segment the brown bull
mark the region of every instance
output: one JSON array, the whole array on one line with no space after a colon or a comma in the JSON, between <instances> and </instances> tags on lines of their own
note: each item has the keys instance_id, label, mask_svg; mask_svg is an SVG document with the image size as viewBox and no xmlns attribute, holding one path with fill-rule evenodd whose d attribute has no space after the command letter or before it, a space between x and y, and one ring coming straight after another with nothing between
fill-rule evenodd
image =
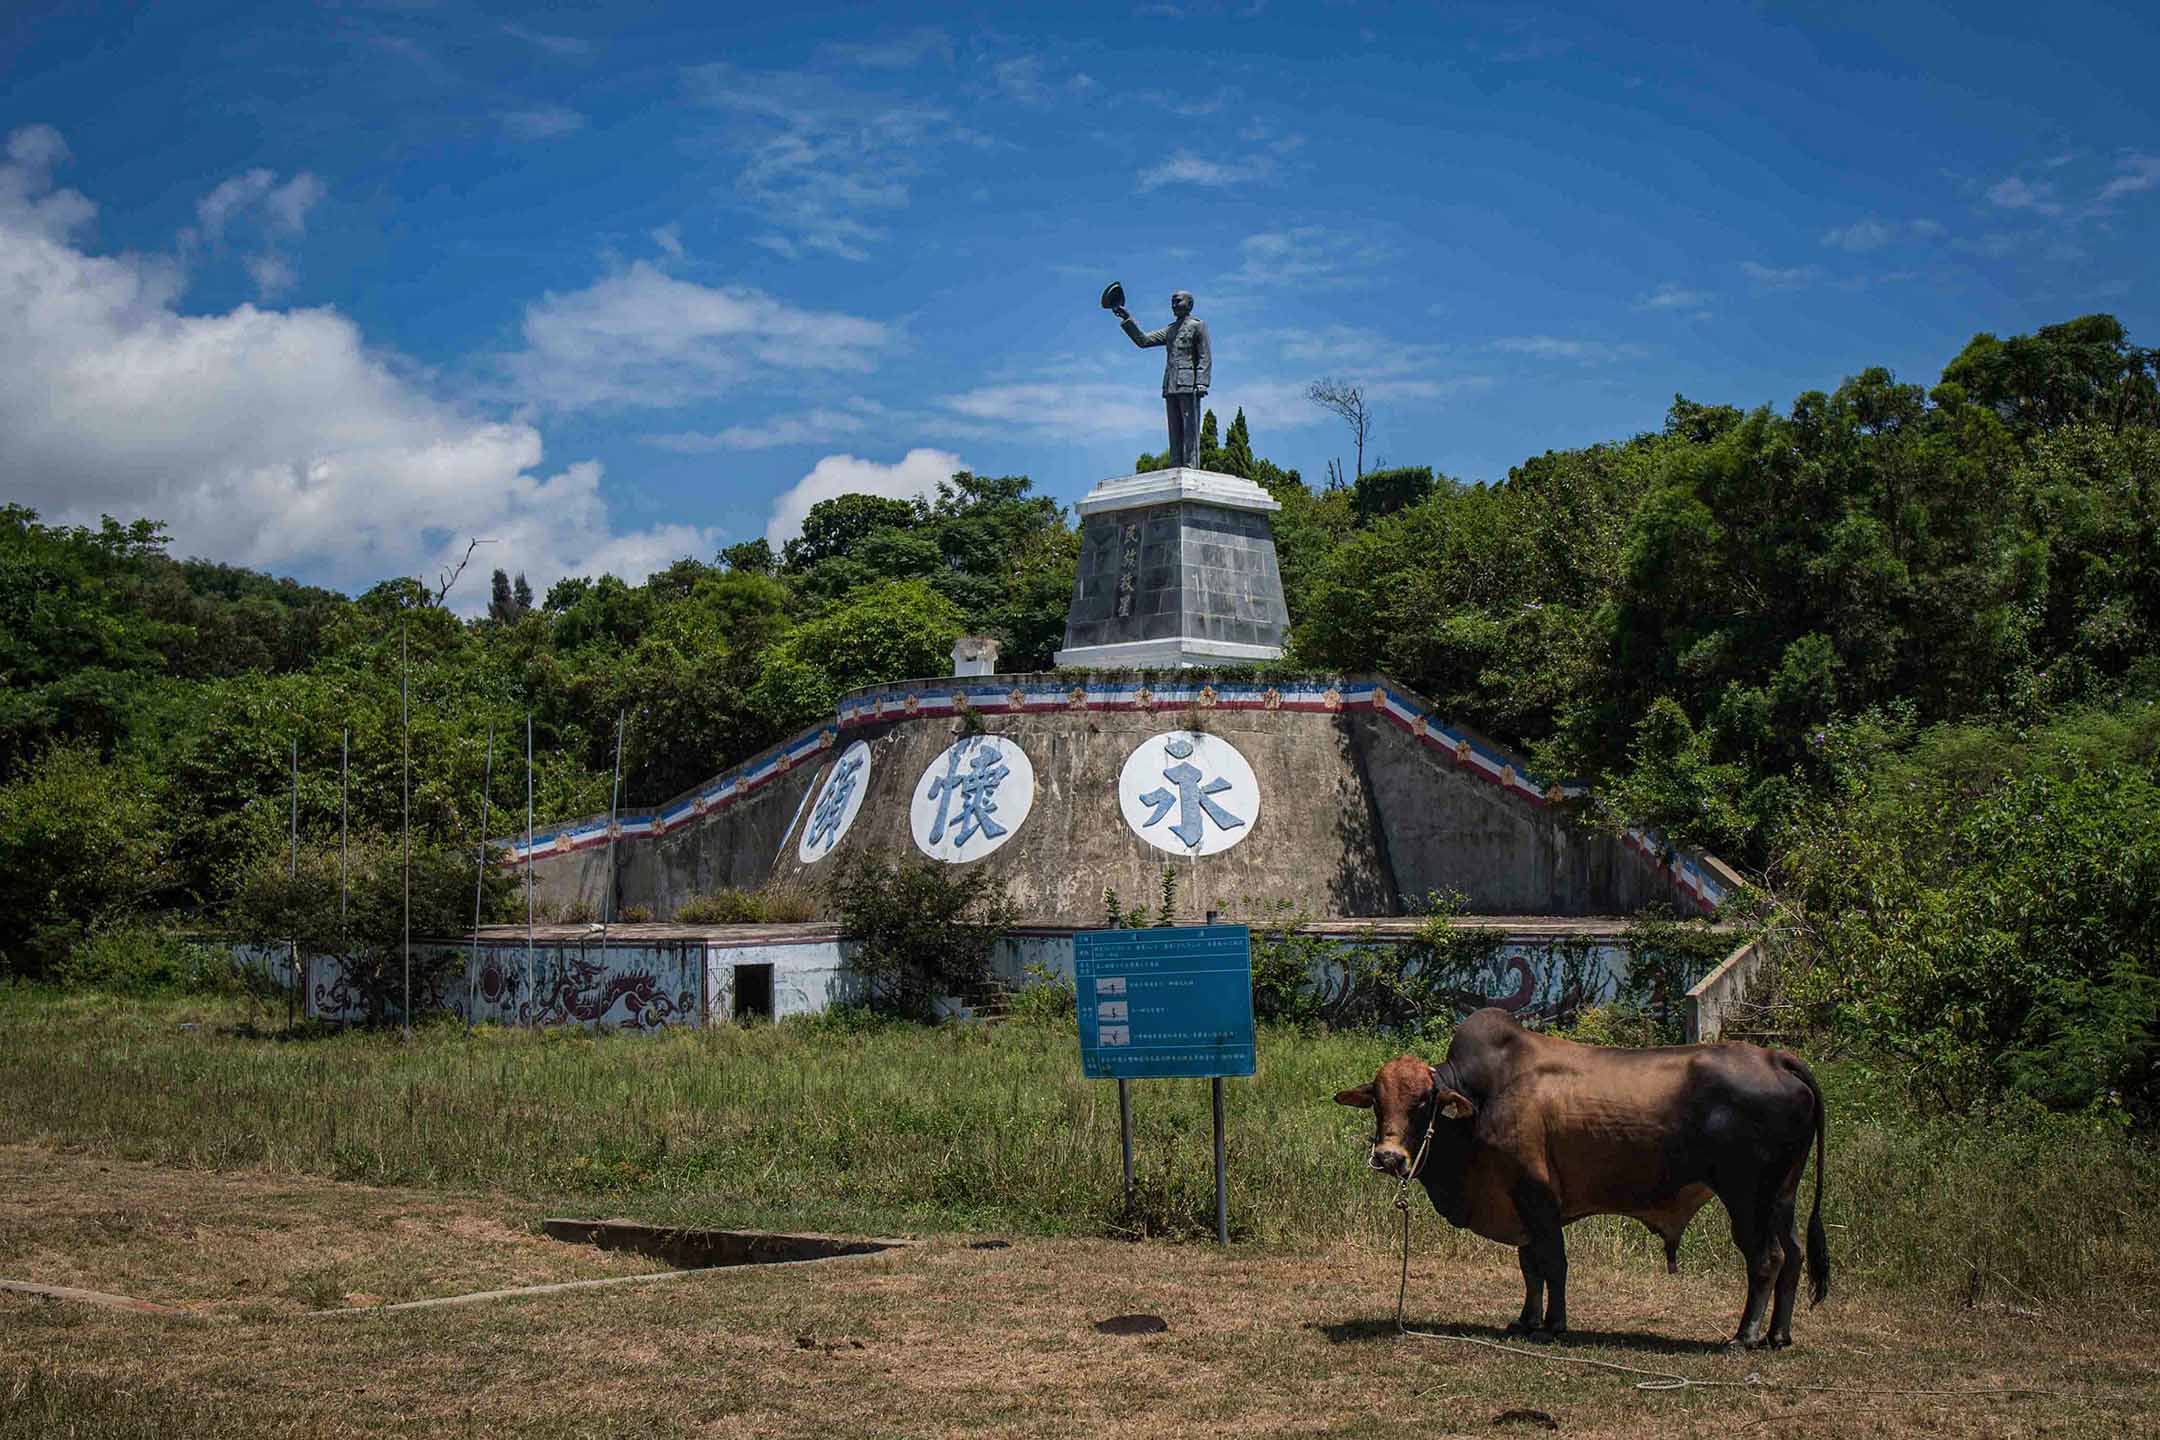
<instances>
[{"instance_id":1,"label":"brown bull","mask_svg":"<svg viewBox=\"0 0 2160 1440\"><path fill-rule=\"evenodd\" d=\"M1525 1031L1504 1010L1483 1009L1466 1018L1454 1033L1446 1061L1436 1067L1409 1055L1385 1063L1372 1083L1336 1094L1337 1103L1375 1111L1371 1167L1398 1177L1412 1173L1450 1224L1517 1248L1527 1297L1512 1330L1543 1340L1566 1329L1566 1265L1563 1226L1588 1215L1615 1214L1637 1217L1664 1239L1670 1267L1689 1220L1714 1195L1724 1204L1747 1269L1749 1290L1733 1344L1787 1346L1802 1262L1795 1226L1797 1192L1813 1141L1817 1176L1805 1258L1815 1304L1827 1296L1830 1265L1820 1214L1824 1109L1819 1088L1805 1063L1784 1052L1736 1043L1633 1049L1591 1046Z\"/></svg>"}]
</instances>

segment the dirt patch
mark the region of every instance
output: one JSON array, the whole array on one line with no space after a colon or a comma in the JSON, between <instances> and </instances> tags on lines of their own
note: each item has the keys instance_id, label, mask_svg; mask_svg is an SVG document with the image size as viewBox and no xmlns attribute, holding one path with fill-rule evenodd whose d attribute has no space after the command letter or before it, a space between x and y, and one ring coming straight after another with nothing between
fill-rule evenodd
<instances>
[{"instance_id":1,"label":"dirt patch","mask_svg":"<svg viewBox=\"0 0 2160 1440\"><path fill-rule=\"evenodd\" d=\"M1146 1440L1168 1434L1434 1437L1545 1432L1492 1419L1508 1411L1538 1411L1571 1436L2110 1436L2146 1432L2160 1394L2160 1326L2129 1308L1963 1310L1850 1286L1798 1319L1793 1351L1728 1356L1709 1347L1728 1333L1741 1295L1738 1270L1707 1276L1586 1256L1572 1267L1571 1317L1580 1330L1538 1357L1401 1341L1393 1333L1394 1265L1362 1246L1296 1253L1100 1241L1029 1241L978 1251L959 1235L825 1267L747 1266L658 1285L568 1292L504 1305L387 1314L301 1330L269 1275L295 1254L349 1266L355 1292L389 1295L423 1243L465 1258L457 1274L429 1272L438 1294L481 1288L543 1264L652 1269L652 1260L548 1242L517 1207L498 1200L138 1167L12 1149L0 1153L0 1214L56 1284L71 1278L155 1300L197 1293L214 1323L182 1322L0 1295L0 1398L30 1383L54 1414L216 1414L219 1434L257 1435L1024 1436L1073 1433ZM1410 1323L1491 1337L1520 1304L1520 1282L1512 1254L1497 1246L1470 1262L1418 1256L1411 1269ZM1650 1393L1557 1357L1594 1357L1704 1378L1852 1388L1837 1394L1770 1388ZM1166 1329L1132 1336L1096 1332L1106 1315L1159 1315ZM2043 1387L2048 1396L1924 1397L1899 1390ZM459 1236L507 1229L517 1259L489 1258ZM158 1214L157 1224L75 1223L133 1209ZM1419 1217L1421 1244L1439 1223Z\"/></svg>"},{"instance_id":2,"label":"dirt patch","mask_svg":"<svg viewBox=\"0 0 2160 1440\"><path fill-rule=\"evenodd\" d=\"M262 1317L530 1284L630 1274L654 1268L639 1257L562 1247L538 1232L536 1210L492 1198L392 1190L306 1178L192 1171L9 1145L0 1155L0 1276L43 1284L116 1292L200 1314Z\"/></svg>"}]
</instances>

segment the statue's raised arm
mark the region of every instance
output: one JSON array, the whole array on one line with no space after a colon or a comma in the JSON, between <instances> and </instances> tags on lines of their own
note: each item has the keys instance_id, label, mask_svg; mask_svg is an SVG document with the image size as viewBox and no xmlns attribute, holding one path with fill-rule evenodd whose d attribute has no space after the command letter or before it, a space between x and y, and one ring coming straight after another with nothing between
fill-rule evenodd
<instances>
[{"instance_id":1,"label":"statue's raised arm","mask_svg":"<svg viewBox=\"0 0 2160 1440\"><path fill-rule=\"evenodd\" d=\"M1201 402L1211 385L1212 349L1207 325L1193 314L1193 296L1182 290L1171 295L1172 322L1154 331L1143 331L1123 305L1122 287L1114 285L1105 291L1104 306L1115 314L1128 337L1139 348L1163 347L1167 351L1161 392L1166 406L1171 464L1198 468Z\"/></svg>"}]
</instances>

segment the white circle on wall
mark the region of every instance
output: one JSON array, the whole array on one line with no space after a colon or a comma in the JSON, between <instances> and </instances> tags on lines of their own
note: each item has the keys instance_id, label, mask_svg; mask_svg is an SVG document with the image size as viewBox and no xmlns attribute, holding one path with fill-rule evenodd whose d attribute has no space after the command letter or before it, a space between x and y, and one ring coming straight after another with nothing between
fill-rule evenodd
<instances>
[{"instance_id":1,"label":"white circle on wall","mask_svg":"<svg viewBox=\"0 0 2160 1440\"><path fill-rule=\"evenodd\" d=\"M1008 841L1030 814L1036 789L1033 766L1016 742L997 735L973 735L958 740L925 770L914 790L911 805L911 828L915 844L926 856L949 863L963 863L983 858Z\"/></svg>"},{"instance_id":2,"label":"white circle on wall","mask_svg":"<svg viewBox=\"0 0 2160 1440\"><path fill-rule=\"evenodd\" d=\"M852 825L867 793L871 764L870 749L866 742L855 741L839 756L813 799L802 829L798 847L799 862L808 865L827 857Z\"/></svg>"},{"instance_id":3,"label":"white circle on wall","mask_svg":"<svg viewBox=\"0 0 2160 1440\"><path fill-rule=\"evenodd\" d=\"M1209 855L1233 847L1253 832L1260 810L1260 788L1251 766L1231 743L1216 735L1179 730L1151 737L1133 751L1122 768L1118 789L1120 808L1131 831L1155 847L1176 855Z\"/></svg>"}]
</instances>

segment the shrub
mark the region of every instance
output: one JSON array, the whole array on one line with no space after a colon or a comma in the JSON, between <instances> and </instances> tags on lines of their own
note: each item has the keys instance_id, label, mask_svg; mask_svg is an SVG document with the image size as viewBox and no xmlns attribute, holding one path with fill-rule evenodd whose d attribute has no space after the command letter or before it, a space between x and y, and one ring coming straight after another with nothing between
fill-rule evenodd
<instances>
[{"instance_id":1,"label":"shrub","mask_svg":"<svg viewBox=\"0 0 2160 1440\"><path fill-rule=\"evenodd\" d=\"M169 870L157 804L149 778L138 765L102 761L86 746L60 746L49 750L20 778L0 788L0 970L29 975L49 974L82 938L137 911L165 882Z\"/></svg>"},{"instance_id":2,"label":"shrub","mask_svg":"<svg viewBox=\"0 0 2160 1440\"><path fill-rule=\"evenodd\" d=\"M654 920L654 909L649 905L636 904L623 907L617 918L618 923L638 924L649 923Z\"/></svg>"},{"instance_id":3,"label":"shrub","mask_svg":"<svg viewBox=\"0 0 2160 1440\"><path fill-rule=\"evenodd\" d=\"M126 924L95 931L77 944L55 969L54 976L66 988L100 991L111 994L144 995L172 992L199 994L234 994L263 989L271 982L262 969L238 965L230 950L143 925Z\"/></svg>"},{"instance_id":4,"label":"shrub","mask_svg":"<svg viewBox=\"0 0 2160 1440\"><path fill-rule=\"evenodd\" d=\"M1662 1033L1657 1017L1639 1007L1621 1003L1585 1007L1577 1013L1570 1025L1557 1028L1552 1032L1581 1043L1606 1046L1645 1047L1671 1043Z\"/></svg>"},{"instance_id":5,"label":"shrub","mask_svg":"<svg viewBox=\"0 0 2160 1440\"><path fill-rule=\"evenodd\" d=\"M873 1007L917 1019L930 1018L936 997L973 995L989 983L991 954L999 937L1017 921L1017 910L1002 880L980 866L953 866L926 859L897 859L862 850L842 859L829 882L845 937L856 942L853 963Z\"/></svg>"},{"instance_id":6,"label":"shrub","mask_svg":"<svg viewBox=\"0 0 2160 1440\"><path fill-rule=\"evenodd\" d=\"M1076 982L1035 961L1025 967L1026 982L1012 997L1010 1015L1019 1022L1069 1029L1076 1028Z\"/></svg>"},{"instance_id":7,"label":"shrub","mask_svg":"<svg viewBox=\"0 0 2160 1440\"><path fill-rule=\"evenodd\" d=\"M1817 808L1789 835L1783 860L1798 909L1793 935L1794 995L1814 1021L1951 1109L1966 1110L2017 1095L2059 1110L2090 1110L2149 1126L2160 1123L2160 788L2148 764L2095 763L2066 749L2036 758L2013 747L1995 775L1873 756L1845 772L1845 793Z\"/></svg>"},{"instance_id":8,"label":"shrub","mask_svg":"<svg viewBox=\"0 0 2160 1440\"><path fill-rule=\"evenodd\" d=\"M555 921L562 924L593 924L599 920L599 909L593 902L582 897L576 897L559 904L555 909Z\"/></svg>"}]
</instances>

